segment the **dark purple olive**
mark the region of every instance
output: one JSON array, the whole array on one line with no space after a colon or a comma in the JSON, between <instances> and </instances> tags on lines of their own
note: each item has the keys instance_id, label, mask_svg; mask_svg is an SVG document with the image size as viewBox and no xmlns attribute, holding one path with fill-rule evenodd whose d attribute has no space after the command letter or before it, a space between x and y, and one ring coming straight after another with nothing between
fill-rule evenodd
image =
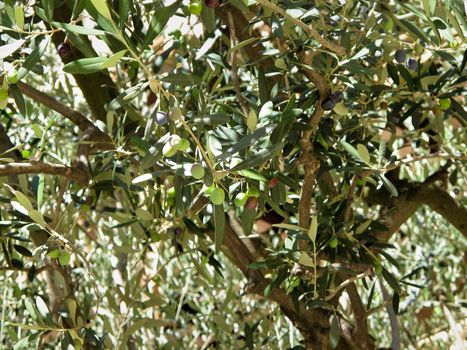
<instances>
[{"instance_id":1,"label":"dark purple olive","mask_svg":"<svg viewBox=\"0 0 467 350\"><path fill-rule=\"evenodd\" d=\"M167 113L161 111L157 111L159 112L156 112L155 117L156 124L160 125L160 126L164 125L168 123L168 120Z\"/></svg>"},{"instance_id":2,"label":"dark purple olive","mask_svg":"<svg viewBox=\"0 0 467 350\"><path fill-rule=\"evenodd\" d=\"M221 1L219 0L205 0L205 5L210 8L213 8L214 9L219 7L221 3Z\"/></svg>"},{"instance_id":3,"label":"dark purple olive","mask_svg":"<svg viewBox=\"0 0 467 350\"><path fill-rule=\"evenodd\" d=\"M335 107L336 103L330 98L327 98L327 99L323 101L321 105L324 110L331 110Z\"/></svg>"},{"instance_id":4,"label":"dark purple olive","mask_svg":"<svg viewBox=\"0 0 467 350\"><path fill-rule=\"evenodd\" d=\"M59 56L63 59L67 59L71 57L72 55L72 50L69 44L65 43L60 43L57 48L58 50Z\"/></svg>"},{"instance_id":5,"label":"dark purple olive","mask_svg":"<svg viewBox=\"0 0 467 350\"><path fill-rule=\"evenodd\" d=\"M407 62L407 68L411 70L417 70L418 66L418 64L417 60L416 60L412 58L410 58Z\"/></svg>"},{"instance_id":6,"label":"dark purple olive","mask_svg":"<svg viewBox=\"0 0 467 350\"><path fill-rule=\"evenodd\" d=\"M180 227L176 227L178 228L175 228L175 235L181 235L183 231L182 230Z\"/></svg>"},{"instance_id":7,"label":"dark purple olive","mask_svg":"<svg viewBox=\"0 0 467 350\"><path fill-rule=\"evenodd\" d=\"M337 91L333 93L331 97L332 101L336 104L342 101L344 97L343 93L341 91Z\"/></svg>"},{"instance_id":8,"label":"dark purple olive","mask_svg":"<svg viewBox=\"0 0 467 350\"><path fill-rule=\"evenodd\" d=\"M395 60L399 63L404 63L406 59L406 51L404 50L397 50L395 53Z\"/></svg>"}]
</instances>

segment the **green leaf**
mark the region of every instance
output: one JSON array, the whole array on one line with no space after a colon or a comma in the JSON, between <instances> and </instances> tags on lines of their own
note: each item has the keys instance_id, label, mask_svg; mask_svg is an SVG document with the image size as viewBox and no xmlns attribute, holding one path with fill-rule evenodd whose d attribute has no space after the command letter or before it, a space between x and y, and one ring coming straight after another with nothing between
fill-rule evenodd
<instances>
[{"instance_id":1,"label":"green leaf","mask_svg":"<svg viewBox=\"0 0 467 350\"><path fill-rule=\"evenodd\" d=\"M106 68L113 67L124 57L127 52L127 50L125 49L113 54L105 61L101 64L101 68Z\"/></svg>"},{"instance_id":2,"label":"green leaf","mask_svg":"<svg viewBox=\"0 0 467 350\"><path fill-rule=\"evenodd\" d=\"M259 38L257 37L251 37L241 42L234 46L229 49L227 54L228 54L239 49L243 47L251 44L259 40Z\"/></svg>"},{"instance_id":3,"label":"green leaf","mask_svg":"<svg viewBox=\"0 0 467 350\"><path fill-rule=\"evenodd\" d=\"M364 162L366 161L361 157L361 156L357 149L350 144L344 141L340 141L340 143L346 151L354 157Z\"/></svg>"},{"instance_id":4,"label":"green leaf","mask_svg":"<svg viewBox=\"0 0 467 350\"><path fill-rule=\"evenodd\" d=\"M119 8L119 26L120 28L124 28L130 12L130 0L119 0L118 6Z\"/></svg>"},{"instance_id":5,"label":"green leaf","mask_svg":"<svg viewBox=\"0 0 467 350\"><path fill-rule=\"evenodd\" d=\"M370 154L367 148L367 147L362 144L357 144L357 150L359 154L361 159L366 163L369 164L370 162Z\"/></svg>"},{"instance_id":6,"label":"green leaf","mask_svg":"<svg viewBox=\"0 0 467 350\"><path fill-rule=\"evenodd\" d=\"M18 71L18 79L20 80L25 76L26 76L29 71L35 66L35 64L39 62L47 47L50 41L50 37L46 37L39 45L36 45L32 52L26 58L22 65Z\"/></svg>"},{"instance_id":7,"label":"green leaf","mask_svg":"<svg viewBox=\"0 0 467 350\"><path fill-rule=\"evenodd\" d=\"M135 212L135 214L138 218L142 220L146 220L150 221L154 220L154 218L152 214L146 210L142 208L137 208Z\"/></svg>"},{"instance_id":8,"label":"green leaf","mask_svg":"<svg viewBox=\"0 0 467 350\"><path fill-rule=\"evenodd\" d=\"M400 23L404 26L405 26L409 33L411 37L415 40L421 39L422 40L428 43L431 42L430 40L424 32L416 25L409 21L404 19L399 19Z\"/></svg>"},{"instance_id":9,"label":"green leaf","mask_svg":"<svg viewBox=\"0 0 467 350\"><path fill-rule=\"evenodd\" d=\"M36 346L32 344L39 336L42 333L40 332L36 332L25 337L14 343L16 344L13 346L13 350L17 350L28 349L36 348Z\"/></svg>"},{"instance_id":10,"label":"green leaf","mask_svg":"<svg viewBox=\"0 0 467 350\"><path fill-rule=\"evenodd\" d=\"M400 84L399 75L397 68L394 64L388 63L387 66L387 70L390 77L393 81L394 84L398 85Z\"/></svg>"},{"instance_id":11,"label":"green leaf","mask_svg":"<svg viewBox=\"0 0 467 350\"><path fill-rule=\"evenodd\" d=\"M383 268L382 271L382 275L383 277L393 290L398 293L400 292L400 287L398 281L387 269Z\"/></svg>"},{"instance_id":12,"label":"green leaf","mask_svg":"<svg viewBox=\"0 0 467 350\"><path fill-rule=\"evenodd\" d=\"M389 191L392 196L396 197L398 196L398 192L396 187L382 174L378 174L381 179L385 188Z\"/></svg>"},{"instance_id":13,"label":"green leaf","mask_svg":"<svg viewBox=\"0 0 467 350\"><path fill-rule=\"evenodd\" d=\"M16 84L14 84L9 86L9 91L15 101L15 103L18 109L23 116L27 116L26 104L23 95L21 91Z\"/></svg>"},{"instance_id":14,"label":"green leaf","mask_svg":"<svg viewBox=\"0 0 467 350\"><path fill-rule=\"evenodd\" d=\"M263 175L255 170L251 169L247 169L243 170L237 171L237 173L247 178L260 181L266 182L267 180L267 178Z\"/></svg>"},{"instance_id":15,"label":"green leaf","mask_svg":"<svg viewBox=\"0 0 467 350\"><path fill-rule=\"evenodd\" d=\"M43 299L39 296L36 296L35 299L35 303L38 311L40 315L43 319L46 319L49 315L50 313L48 308L46 304Z\"/></svg>"},{"instance_id":16,"label":"green leaf","mask_svg":"<svg viewBox=\"0 0 467 350\"><path fill-rule=\"evenodd\" d=\"M22 31L24 28L24 15L23 8L20 4L20 6L16 6L14 10L15 16L15 22L17 27Z\"/></svg>"},{"instance_id":17,"label":"green leaf","mask_svg":"<svg viewBox=\"0 0 467 350\"><path fill-rule=\"evenodd\" d=\"M222 204L220 205L214 205L214 215L215 237L215 251L219 253L223 240L224 233L225 227L225 214L223 205Z\"/></svg>"},{"instance_id":18,"label":"green leaf","mask_svg":"<svg viewBox=\"0 0 467 350\"><path fill-rule=\"evenodd\" d=\"M178 85L182 87L192 86L201 83L201 78L195 75L191 74L178 73L176 74L169 74L168 76L161 79L162 81L170 83L174 85Z\"/></svg>"},{"instance_id":19,"label":"green leaf","mask_svg":"<svg viewBox=\"0 0 467 350\"><path fill-rule=\"evenodd\" d=\"M151 20L151 22L143 43L142 47L146 47L153 41L156 36L160 34L165 27L168 21L175 13L179 8L181 4L181 0L177 0L177 1L169 6L164 6L163 2L158 2L158 7L155 8L154 14Z\"/></svg>"},{"instance_id":20,"label":"green leaf","mask_svg":"<svg viewBox=\"0 0 467 350\"><path fill-rule=\"evenodd\" d=\"M331 349L332 349L336 348L339 342L341 331L338 318L334 313L331 317L330 338L329 344Z\"/></svg>"},{"instance_id":21,"label":"green leaf","mask_svg":"<svg viewBox=\"0 0 467 350\"><path fill-rule=\"evenodd\" d=\"M20 48L26 41L27 40L19 40L12 42L12 43L1 46L0 47L0 60L10 56L12 54Z\"/></svg>"},{"instance_id":22,"label":"green leaf","mask_svg":"<svg viewBox=\"0 0 467 350\"><path fill-rule=\"evenodd\" d=\"M302 252L301 254L298 262L302 265L310 267L314 267L315 266L315 262L314 261L306 252Z\"/></svg>"},{"instance_id":23,"label":"green leaf","mask_svg":"<svg viewBox=\"0 0 467 350\"><path fill-rule=\"evenodd\" d=\"M310 227L308 233L308 235L310 239L313 243L315 243L317 234L317 230L318 226L317 217L313 215Z\"/></svg>"},{"instance_id":24,"label":"green leaf","mask_svg":"<svg viewBox=\"0 0 467 350\"><path fill-rule=\"evenodd\" d=\"M29 210L28 213L28 215L31 219L42 227L44 228L46 227L46 223L44 219L42 214L39 211L35 210Z\"/></svg>"},{"instance_id":25,"label":"green leaf","mask_svg":"<svg viewBox=\"0 0 467 350\"><path fill-rule=\"evenodd\" d=\"M112 20L112 19L106 0L90 0L92 4L99 13L106 18L110 20Z\"/></svg>"},{"instance_id":26,"label":"green leaf","mask_svg":"<svg viewBox=\"0 0 467 350\"><path fill-rule=\"evenodd\" d=\"M271 226L276 227L286 229L286 230L299 231L307 232L308 230L297 225L282 223L278 224L274 224Z\"/></svg>"},{"instance_id":27,"label":"green leaf","mask_svg":"<svg viewBox=\"0 0 467 350\"><path fill-rule=\"evenodd\" d=\"M24 300L25 306L25 307L30 316L36 321L39 319L39 316L37 311L35 307L28 298Z\"/></svg>"},{"instance_id":28,"label":"green leaf","mask_svg":"<svg viewBox=\"0 0 467 350\"><path fill-rule=\"evenodd\" d=\"M63 69L66 73L75 74L89 74L94 73L103 69L102 64L108 59L105 57L94 57L92 58L85 58L74 61L67 64Z\"/></svg>"},{"instance_id":29,"label":"green leaf","mask_svg":"<svg viewBox=\"0 0 467 350\"><path fill-rule=\"evenodd\" d=\"M273 104L271 101L267 101L261 108L258 118L260 120L264 118L270 116L273 111Z\"/></svg>"},{"instance_id":30,"label":"green leaf","mask_svg":"<svg viewBox=\"0 0 467 350\"><path fill-rule=\"evenodd\" d=\"M28 197L26 196L22 193L18 191L14 191L14 194L19 203L25 208L28 212L34 209L32 204Z\"/></svg>"},{"instance_id":31,"label":"green leaf","mask_svg":"<svg viewBox=\"0 0 467 350\"><path fill-rule=\"evenodd\" d=\"M202 115L198 116L193 119L193 123L195 124L210 125L215 126L228 123L229 122L231 118L229 115L222 113L215 113L217 114L206 115Z\"/></svg>"},{"instance_id":32,"label":"green leaf","mask_svg":"<svg viewBox=\"0 0 467 350\"><path fill-rule=\"evenodd\" d=\"M52 22L52 26L56 28L62 29L67 31L70 32L83 35L91 35L98 36L108 34L108 32L88 27L81 26L69 24L68 23L56 22Z\"/></svg>"},{"instance_id":33,"label":"green leaf","mask_svg":"<svg viewBox=\"0 0 467 350\"><path fill-rule=\"evenodd\" d=\"M33 256L32 252L30 251L26 248L24 246L18 245L14 244L16 245L13 245L14 249L20 254L24 256L31 257Z\"/></svg>"},{"instance_id":34,"label":"green leaf","mask_svg":"<svg viewBox=\"0 0 467 350\"><path fill-rule=\"evenodd\" d=\"M274 157L275 157L278 150L282 149L283 144L279 143L268 149L262 150L256 153L255 155L248 158L233 168L232 170L240 170L258 167L258 166L262 165L269 160Z\"/></svg>"},{"instance_id":35,"label":"green leaf","mask_svg":"<svg viewBox=\"0 0 467 350\"><path fill-rule=\"evenodd\" d=\"M243 137L231 147L217 157L216 156L216 161L220 161L232 156L238 152L250 146L253 146L256 142L270 134L276 126L274 123L269 125L265 126L256 130L252 134L248 134Z\"/></svg>"}]
</instances>

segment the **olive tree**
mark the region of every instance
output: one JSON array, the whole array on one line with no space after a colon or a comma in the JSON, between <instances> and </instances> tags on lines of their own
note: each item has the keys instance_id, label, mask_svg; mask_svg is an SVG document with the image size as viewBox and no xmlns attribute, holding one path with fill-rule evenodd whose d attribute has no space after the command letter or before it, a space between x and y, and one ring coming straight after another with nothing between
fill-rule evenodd
<instances>
[{"instance_id":1,"label":"olive tree","mask_svg":"<svg viewBox=\"0 0 467 350\"><path fill-rule=\"evenodd\" d=\"M467 218L465 204L465 108L467 11L462 1L330 1L212 0L200 1L70 0L4 1L0 5L0 180L0 221L2 301L0 343L7 348L118 349L188 348L363 349L440 346L430 335L437 325L447 325L449 343L464 346L457 324L462 315ZM413 333L400 330L404 324L417 329Z\"/></svg>"}]
</instances>

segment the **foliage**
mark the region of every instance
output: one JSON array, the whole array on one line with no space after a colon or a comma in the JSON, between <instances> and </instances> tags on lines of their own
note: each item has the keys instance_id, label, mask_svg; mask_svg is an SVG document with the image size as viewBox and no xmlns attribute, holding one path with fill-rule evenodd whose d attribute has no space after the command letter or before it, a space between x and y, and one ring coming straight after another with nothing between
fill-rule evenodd
<instances>
[{"instance_id":1,"label":"foliage","mask_svg":"<svg viewBox=\"0 0 467 350\"><path fill-rule=\"evenodd\" d=\"M438 348L463 341L455 323L463 324L466 233L465 184L465 67L467 63L465 9L460 1L373 2L360 0L301 2L258 0L217 2L98 0L24 2L8 0L0 4L1 113L0 138L1 213L0 222L2 301L0 343L7 348L118 349L171 348L372 349L392 343L393 348ZM451 331L447 341L427 337L437 329Z\"/></svg>"}]
</instances>

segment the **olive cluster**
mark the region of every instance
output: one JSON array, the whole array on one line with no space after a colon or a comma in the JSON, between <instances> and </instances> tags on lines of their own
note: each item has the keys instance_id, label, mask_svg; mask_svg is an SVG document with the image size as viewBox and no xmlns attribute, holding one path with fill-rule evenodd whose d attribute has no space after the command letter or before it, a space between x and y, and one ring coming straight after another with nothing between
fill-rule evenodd
<instances>
[{"instance_id":1,"label":"olive cluster","mask_svg":"<svg viewBox=\"0 0 467 350\"><path fill-rule=\"evenodd\" d=\"M418 67L418 61L415 59L411 57L407 59L407 51L405 50L397 50L395 53L395 61L401 64L406 63L407 68L411 70L416 70Z\"/></svg>"}]
</instances>

